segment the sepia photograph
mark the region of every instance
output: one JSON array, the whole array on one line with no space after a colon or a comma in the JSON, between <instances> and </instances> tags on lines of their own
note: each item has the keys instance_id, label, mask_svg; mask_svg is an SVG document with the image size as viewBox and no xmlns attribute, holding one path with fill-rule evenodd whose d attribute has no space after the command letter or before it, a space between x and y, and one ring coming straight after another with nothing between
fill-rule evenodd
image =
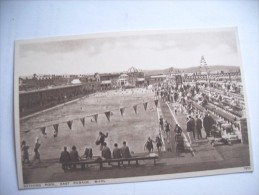
<instances>
[{"instance_id":1,"label":"sepia photograph","mask_svg":"<svg viewBox=\"0 0 259 195\"><path fill-rule=\"evenodd\" d=\"M158 180L253 171L248 111L245 86L242 72L246 67L242 63L237 28L211 28L203 29L114 32L24 40L15 40L15 51L14 102L16 159L19 189L105 184Z\"/></svg>"}]
</instances>

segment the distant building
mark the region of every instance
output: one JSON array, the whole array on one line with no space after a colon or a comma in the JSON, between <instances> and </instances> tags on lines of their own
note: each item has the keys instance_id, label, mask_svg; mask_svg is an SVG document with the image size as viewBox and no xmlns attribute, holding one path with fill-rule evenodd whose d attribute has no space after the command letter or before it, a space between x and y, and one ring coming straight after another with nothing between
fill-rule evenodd
<instances>
[{"instance_id":1,"label":"distant building","mask_svg":"<svg viewBox=\"0 0 259 195\"><path fill-rule=\"evenodd\" d=\"M129 84L129 76L127 74L123 73L124 74L121 74L117 80L117 85L121 87L124 86L128 86Z\"/></svg>"},{"instance_id":2,"label":"distant building","mask_svg":"<svg viewBox=\"0 0 259 195\"><path fill-rule=\"evenodd\" d=\"M166 79L166 75L162 74L158 75L153 75L146 78L147 80L147 84L150 85L161 83Z\"/></svg>"}]
</instances>

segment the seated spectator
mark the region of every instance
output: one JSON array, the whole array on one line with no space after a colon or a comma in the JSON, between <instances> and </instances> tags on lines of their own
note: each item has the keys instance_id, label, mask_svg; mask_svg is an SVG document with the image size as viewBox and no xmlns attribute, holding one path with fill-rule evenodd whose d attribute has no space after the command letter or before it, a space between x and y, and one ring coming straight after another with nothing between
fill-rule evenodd
<instances>
[{"instance_id":1,"label":"seated spectator","mask_svg":"<svg viewBox=\"0 0 259 195\"><path fill-rule=\"evenodd\" d=\"M111 159L111 152L109 147L108 147L106 142L103 143L102 153L102 157L105 159Z\"/></svg>"},{"instance_id":2,"label":"seated spectator","mask_svg":"<svg viewBox=\"0 0 259 195\"><path fill-rule=\"evenodd\" d=\"M90 159L92 159L93 155L92 150L92 148L86 147L83 155L81 158Z\"/></svg>"},{"instance_id":3,"label":"seated spectator","mask_svg":"<svg viewBox=\"0 0 259 195\"><path fill-rule=\"evenodd\" d=\"M126 144L126 140L125 142L124 140L123 145L121 149L122 158L130 158L131 156L129 148Z\"/></svg>"},{"instance_id":4,"label":"seated spectator","mask_svg":"<svg viewBox=\"0 0 259 195\"><path fill-rule=\"evenodd\" d=\"M113 154L113 158L116 159L122 158L121 151L118 147L118 145L116 142L114 145Z\"/></svg>"},{"instance_id":5,"label":"seated spectator","mask_svg":"<svg viewBox=\"0 0 259 195\"><path fill-rule=\"evenodd\" d=\"M76 146L72 146L72 151L70 153L70 160L73 162L79 161L79 157L78 152L76 148Z\"/></svg>"},{"instance_id":6,"label":"seated spectator","mask_svg":"<svg viewBox=\"0 0 259 195\"><path fill-rule=\"evenodd\" d=\"M67 147L64 147L64 149L61 153L61 155L59 161L61 164L62 162L62 168L64 171L68 169L69 168L68 165L64 164L70 162L70 155L68 151L67 152Z\"/></svg>"}]
</instances>

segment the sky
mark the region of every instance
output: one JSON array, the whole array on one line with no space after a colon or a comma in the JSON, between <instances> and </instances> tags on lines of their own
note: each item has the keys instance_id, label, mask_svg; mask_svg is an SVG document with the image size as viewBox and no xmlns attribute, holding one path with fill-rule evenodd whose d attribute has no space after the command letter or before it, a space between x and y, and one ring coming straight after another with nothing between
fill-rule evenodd
<instances>
[{"instance_id":1,"label":"sky","mask_svg":"<svg viewBox=\"0 0 259 195\"><path fill-rule=\"evenodd\" d=\"M143 70L165 69L170 67L179 68L185 68L200 65L201 56L204 56L208 66L213 65L221 65L240 66L236 33L234 28L228 28L226 29L208 30L166 31L146 32L114 33L80 36L73 36L69 37L20 41L16 42L15 65L19 76L31 75L35 73L38 74L92 74L96 72L102 73L127 71L132 66L138 69Z\"/></svg>"}]
</instances>

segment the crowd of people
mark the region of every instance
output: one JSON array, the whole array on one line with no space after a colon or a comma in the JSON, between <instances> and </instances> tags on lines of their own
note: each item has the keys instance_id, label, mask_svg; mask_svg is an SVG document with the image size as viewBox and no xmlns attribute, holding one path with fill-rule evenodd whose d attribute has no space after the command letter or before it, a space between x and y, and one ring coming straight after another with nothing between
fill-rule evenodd
<instances>
[{"instance_id":1,"label":"crowd of people","mask_svg":"<svg viewBox=\"0 0 259 195\"><path fill-rule=\"evenodd\" d=\"M214 117L211 116L209 111L205 107L210 101L214 102L216 98L216 100L220 102L224 101L225 96L215 92L204 93L204 89L212 87L220 87L215 83L210 84L201 82L202 83L188 84L189 83L181 84L177 84L170 82L165 82L155 86L155 96L161 99L162 102L176 103L180 108L175 107L174 113L176 116L179 111L182 113L184 112L187 114L186 125L187 136L190 143L194 140L203 138L202 133L203 128L205 132L205 138L212 137L220 137L224 134L228 134L232 132L236 128L234 124L229 124L226 122L226 127L219 121ZM168 138L168 132L170 132L169 125L164 125L168 122L161 117L160 116L159 124L161 129L165 131ZM198 111L193 105L192 102L194 99L197 103L204 107L206 111L202 112ZM231 86L235 86L234 84L228 83L222 88L228 91L231 90ZM232 97L232 105L240 105L238 99ZM179 128L178 124L175 128Z\"/></svg>"},{"instance_id":2,"label":"crowd of people","mask_svg":"<svg viewBox=\"0 0 259 195\"><path fill-rule=\"evenodd\" d=\"M162 102L178 103L179 108L175 108L174 113L176 115L180 112L186 112L187 115L186 124L187 137L190 144L197 139L207 138L212 136L216 137L219 136L221 127L219 123L211 116L209 112L202 113L198 112L188 101L196 96L198 101L203 106L207 105L211 98L215 98L220 101L224 100L222 94L205 94L202 89L207 87L207 83L197 83L193 85L185 84L178 85L170 82L165 82L165 83L155 86L154 90L156 98L160 98ZM99 132L99 136L95 143L100 149L102 159L110 159L131 158L132 153L126 143L124 140L120 148L117 142L113 144L114 147L112 151L108 146L105 140L108 136L108 133ZM156 143L157 151L160 152L163 144L161 137L161 132L164 132L167 140L171 140L171 129L174 129L175 135L180 137L183 131L179 124L176 124L173 128L170 123L161 116L160 115L159 122L160 134L153 140L149 136L144 145L144 150L146 150L150 153L154 151L154 146L152 145ZM70 168L66 164L66 162L76 162L85 159L93 159L93 152L92 148L88 147L85 148L83 155L79 156L76 146L73 146L69 152L66 146L62 152L59 159L63 169L66 170ZM29 154L29 146L23 140L21 145L22 159L22 163L30 163ZM36 139L33 150L34 152L34 161L41 161L39 149L41 145L38 137ZM227 133L231 132L233 128L229 127L225 128ZM205 131L206 137L201 136L203 127ZM58 131L55 129L54 137L58 136ZM42 130L43 135L46 135L45 129Z\"/></svg>"},{"instance_id":3,"label":"crowd of people","mask_svg":"<svg viewBox=\"0 0 259 195\"><path fill-rule=\"evenodd\" d=\"M83 155L81 157L78 153L76 146L72 146L72 150L69 152L67 151L67 147L64 147L64 149L61 153L59 160L59 161L62 165L62 169L65 170L72 169L76 166L74 165L70 165L67 163L72 162L77 162L81 160L92 160L92 159L96 161L114 159L126 158L130 158L132 153L127 145L126 141L125 140L120 148L117 143L114 143L114 147L112 151L111 150L107 145L107 144L104 139L108 137L108 133L105 134L101 132L99 132L99 136L97 140L96 141L96 145L100 145L101 156L100 156L95 159L93 159L93 155L92 148L86 147Z\"/></svg>"}]
</instances>

